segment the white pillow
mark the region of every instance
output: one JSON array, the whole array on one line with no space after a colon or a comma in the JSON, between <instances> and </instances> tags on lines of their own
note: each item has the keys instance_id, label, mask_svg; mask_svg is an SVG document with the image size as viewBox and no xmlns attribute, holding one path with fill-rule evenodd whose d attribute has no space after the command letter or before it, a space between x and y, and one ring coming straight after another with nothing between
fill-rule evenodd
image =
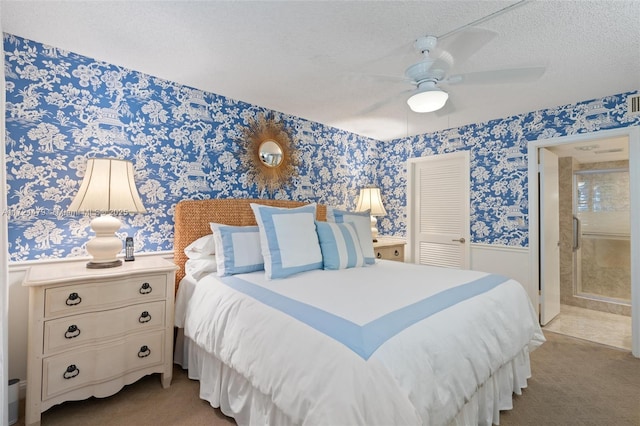
<instances>
[{"instance_id":1,"label":"white pillow","mask_svg":"<svg viewBox=\"0 0 640 426\"><path fill-rule=\"evenodd\" d=\"M354 225L349 223L316 222L316 226L322 252L324 268L334 270L365 266L364 259L357 234Z\"/></svg>"},{"instance_id":2,"label":"white pillow","mask_svg":"<svg viewBox=\"0 0 640 426\"><path fill-rule=\"evenodd\" d=\"M217 263L215 255L208 255L197 259L188 259L185 264L185 270L186 274L191 276L198 281L204 276L217 271Z\"/></svg>"},{"instance_id":3,"label":"white pillow","mask_svg":"<svg viewBox=\"0 0 640 426\"><path fill-rule=\"evenodd\" d=\"M185 255L190 259L197 259L215 254L215 244L213 234L208 234L204 236L197 239L187 246L184 250Z\"/></svg>"},{"instance_id":4,"label":"white pillow","mask_svg":"<svg viewBox=\"0 0 640 426\"><path fill-rule=\"evenodd\" d=\"M314 269L321 269L324 265L315 225L316 211L316 205L312 204L296 208L280 208L251 203L251 207L254 212L259 228L261 247L267 279L288 277L293 274Z\"/></svg>"},{"instance_id":5,"label":"white pillow","mask_svg":"<svg viewBox=\"0 0 640 426\"><path fill-rule=\"evenodd\" d=\"M373 238L371 232L371 220L369 211L359 212L351 212L337 209L327 206L327 222L344 223L352 223L356 230L359 240L362 252L365 258L365 264L375 264L375 256L373 246Z\"/></svg>"},{"instance_id":6,"label":"white pillow","mask_svg":"<svg viewBox=\"0 0 640 426\"><path fill-rule=\"evenodd\" d=\"M226 276L235 274L251 272L264 269L264 263L261 250L260 237L258 226L233 226L214 223L210 223L210 226L213 231L217 261L217 272L219 276Z\"/></svg>"}]
</instances>

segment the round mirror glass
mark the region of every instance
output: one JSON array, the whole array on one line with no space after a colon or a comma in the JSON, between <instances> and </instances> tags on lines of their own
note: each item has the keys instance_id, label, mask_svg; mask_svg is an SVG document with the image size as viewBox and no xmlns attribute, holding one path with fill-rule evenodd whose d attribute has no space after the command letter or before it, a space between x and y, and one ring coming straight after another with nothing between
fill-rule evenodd
<instances>
[{"instance_id":1,"label":"round mirror glass","mask_svg":"<svg viewBox=\"0 0 640 426\"><path fill-rule=\"evenodd\" d=\"M280 165L283 159L283 153L281 148L279 144L272 140L268 140L261 143L259 147L259 155L260 159L263 163L269 167L276 167Z\"/></svg>"}]
</instances>

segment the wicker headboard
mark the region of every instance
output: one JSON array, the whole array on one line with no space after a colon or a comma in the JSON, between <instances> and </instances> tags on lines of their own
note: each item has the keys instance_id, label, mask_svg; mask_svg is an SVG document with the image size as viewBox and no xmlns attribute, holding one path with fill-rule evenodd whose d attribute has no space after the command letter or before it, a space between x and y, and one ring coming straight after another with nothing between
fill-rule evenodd
<instances>
[{"instance_id":1,"label":"wicker headboard","mask_svg":"<svg viewBox=\"0 0 640 426\"><path fill-rule=\"evenodd\" d=\"M301 206L307 203L297 201L264 199L210 199L208 200L186 200L179 202L176 206L174 221L175 226L174 239L174 262L179 268L176 274L176 292L180 281L185 275L184 267L187 258L184 252L185 247L198 238L207 234L211 233L210 222L239 226L257 225L250 203L256 203L270 206L291 208ZM326 220L326 206L318 204L316 218L322 221Z\"/></svg>"}]
</instances>

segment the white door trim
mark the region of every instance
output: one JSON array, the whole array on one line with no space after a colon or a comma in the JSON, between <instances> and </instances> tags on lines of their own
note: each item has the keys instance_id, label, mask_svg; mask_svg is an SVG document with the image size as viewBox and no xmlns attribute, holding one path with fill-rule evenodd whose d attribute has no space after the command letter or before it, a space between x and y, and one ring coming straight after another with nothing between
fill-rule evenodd
<instances>
[{"instance_id":1,"label":"white door trim","mask_svg":"<svg viewBox=\"0 0 640 426\"><path fill-rule=\"evenodd\" d=\"M529 233L530 263L530 281L527 290L535 306L537 306L540 300L538 292L539 274L539 236L538 227L539 223L538 182L538 148L592 140L627 136L629 140L629 161L630 183L631 213L631 269L632 337L632 352L634 356L640 358L640 202L640 127L631 126L625 128L615 129L541 140L533 141L528 144Z\"/></svg>"},{"instance_id":2,"label":"white door trim","mask_svg":"<svg viewBox=\"0 0 640 426\"><path fill-rule=\"evenodd\" d=\"M418 219L413 215L412 210L414 208L415 174L415 168L420 163L428 161L433 161L437 158L442 159L447 159L459 157L465 160L467 164L470 164L470 152L466 150L421 157L411 158L407 159L407 204L406 208L407 226L407 244L405 250L405 258L407 262L415 263L414 242L415 230L419 228L413 222ZM468 224L470 220L470 169L468 166L467 171L468 171L466 188L464 196L467 201L465 204L465 212ZM464 248L466 250L465 257L466 261L470 264L470 247L471 243L470 232L470 226L467 226L463 236L466 241Z\"/></svg>"},{"instance_id":3,"label":"white door trim","mask_svg":"<svg viewBox=\"0 0 640 426\"><path fill-rule=\"evenodd\" d=\"M0 188L0 232L0 284L0 405L0 424L4 425L8 423L8 383L9 379L8 374L8 299L8 225L6 212L7 208L6 173L6 161L5 157L6 143L5 136L6 134L5 123L6 86L5 81L4 68L0 72Z\"/></svg>"}]
</instances>

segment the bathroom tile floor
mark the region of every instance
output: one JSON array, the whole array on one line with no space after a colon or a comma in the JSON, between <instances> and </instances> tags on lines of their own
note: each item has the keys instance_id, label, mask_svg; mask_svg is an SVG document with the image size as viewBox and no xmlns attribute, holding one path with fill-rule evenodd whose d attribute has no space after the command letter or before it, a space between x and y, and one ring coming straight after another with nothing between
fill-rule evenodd
<instances>
[{"instance_id":1,"label":"bathroom tile floor","mask_svg":"<svg viewBox=\"0 0 640 426\"><path fill-rule=\"evenodd\" d=\"M631 317L597 311L577 307L568 305L561 305L560 314L544 327L542 331L546 330L598 343L623 349L631 350Z\"/></svg>"}]
</instances>

